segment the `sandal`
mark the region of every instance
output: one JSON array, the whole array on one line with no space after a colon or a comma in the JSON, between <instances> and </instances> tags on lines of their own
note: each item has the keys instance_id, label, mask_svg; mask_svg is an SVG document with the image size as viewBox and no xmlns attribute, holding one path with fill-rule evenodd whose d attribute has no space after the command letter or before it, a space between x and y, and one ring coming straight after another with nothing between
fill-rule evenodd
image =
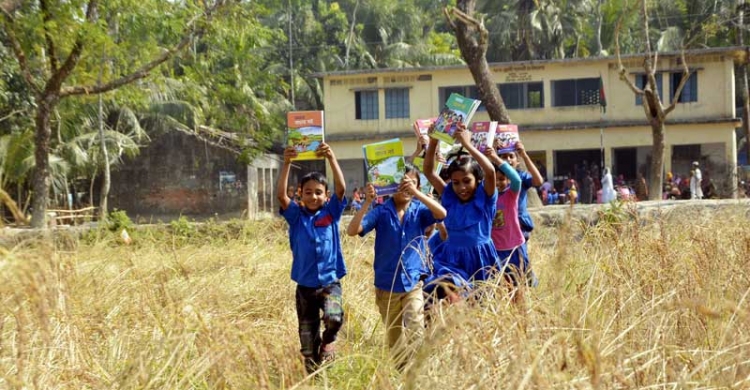
<instances>
[{"instance_id":1,"label":"sandal","mask_svg":"<svg viewBox=\"0 0 750 390\"><path fill-rule=\"evenodd\" d=\"M336 358L336 350L334 344L330 343L331 344L326 344L321 346L320 351L320 363L325 364L334 361Z\"/></svg>"}]
</instances>

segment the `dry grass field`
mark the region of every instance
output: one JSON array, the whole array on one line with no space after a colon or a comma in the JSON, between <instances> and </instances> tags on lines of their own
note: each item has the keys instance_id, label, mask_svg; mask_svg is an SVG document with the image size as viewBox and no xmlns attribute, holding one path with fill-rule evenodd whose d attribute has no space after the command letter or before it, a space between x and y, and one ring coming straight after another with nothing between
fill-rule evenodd
<instances>
[{"instance_id":1,"label":"dry grass field","mask_svg":"<svg viewBox=\"0 0 750 390\"><path fill-rule=\"evenodd\" d=\"M607 210L596 226L570 221L558 227L539 227L530 241L530 253L541 283L529 292L526 308L513 307L503 289L480 304L462 303L445 309L430 327L421 349L403 374L390 363L372 289L372 239L343 239L349 274L343 281L346 321L338 342L339 358L314 377L306 377L300 358L294 306L294 283L288 278L291 260L284 221L209 223L198 225L182 222L132 231L133 244L125 246L114 232L93 230L80 238L60 233L48 239L28 239L0 249L0 389L308 389L750 389L750 208L740 205L709 213L679 212L644 221L626 209Z\"/></svg>"}]
</instances>

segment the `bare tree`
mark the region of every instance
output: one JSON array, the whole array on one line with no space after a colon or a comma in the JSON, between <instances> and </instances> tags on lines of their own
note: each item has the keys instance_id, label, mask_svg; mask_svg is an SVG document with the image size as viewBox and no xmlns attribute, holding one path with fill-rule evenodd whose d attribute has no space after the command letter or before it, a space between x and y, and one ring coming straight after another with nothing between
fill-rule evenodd
<instances>
[{"instance_id":1,"label":"bare tree","mask_svg":"<svg viewBox=\"0 0 750 390\"><path fill-rule=\"evenodd\" d=\"M738 75L740 86L740 90L742 105L742 126L745 136L745 150L749 160L750 158L750 105L748 89L748 80L747 63L745 62L738 66ZM744 47L744 14L746 10L746 5L745 0L738 0L737 9L737 13L736 42L739 47Z\"/></svg>"},{"instance_id":2,"label":"bare tree","mask_svg":"<svg viewBox=\"0 0 750 390\"><path fill-rule=\"evenodd\" d=\"M649 200L661 199L662 189L666 128L665 124L667 117L675 108L691 73L688 67L683 49L681 54L682 76L671 102L666 108L663 104L661 96L657 93L656 74L658 63L658 52L653 52L649 39L649 27L646 0L641 0L641 16L643 20L643 29L645 36L644 42L646 47L643 60L643 67L646 78L643 89L638 88L628 76L627 70L623 65L620 55L619 35L622 22L626 12L621 15L615 30L615 52L618 65L619 79L626 83L633 93L638 96L642 96L642 104L644 112L652 131L652 156L649 179Z\"/></svg>"},{"instance_id":3,"label":"bare tree","mask_svg":"<svg viewBox=\"0 0 750 390\"><path fill-rule=\"evenodd\" d=\"M486 58L486 54L489 43L489 34L482 20L476 20L473 16L476 4L476 0L458 0L456 8L445 8L444 12L449 24L453 30L463 58L466 62L478 89L479 95L483 102L491 119L502 124L510 123L510 117L496 84L495 84Z\"/></svg>"}]
</instances>

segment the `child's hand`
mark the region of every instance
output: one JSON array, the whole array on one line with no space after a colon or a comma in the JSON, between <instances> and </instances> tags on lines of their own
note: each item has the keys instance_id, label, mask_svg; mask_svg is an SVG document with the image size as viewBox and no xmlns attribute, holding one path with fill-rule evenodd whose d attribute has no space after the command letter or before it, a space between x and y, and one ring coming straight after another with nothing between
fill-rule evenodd
<instances>
[{"instance_id":1,"label":"child's hand","mask_svg":"<svg viewBox=\"0 0 750 390\"><path fill-rule=\"evenodd\" d=\"M456 125L456 130L454 133L454 139L460 142L461 145L465 147L470 143L471 138L470 132L466 128L464 124L459 121Z\"/></svg>"},{"instance_id":2,"label":"child's hand","mask_svg":"<svg viewBox=\"0 0 750 390\"><path fill-rule=\"evenodd\" d=\"M498 157L497 153L494 147L486 147L484 151L484 154L492 161L496 160L495 159L495 157Z\"/></svg>"},{"instance_id":3,"label":"child's hand","mask_svg":"<svg viewBox=\"0 0 750 390\"><path fill-rule=\"evenodd\" d=\"M411 195L413 195L417 192L417 188L414 180L408 176L404 176L399 186L398 192L402 192L407 193Z\"/></svg>"},{"instance_id":4,"label":"child's hand","mask_svg":"<svg viewBox=\"0 0 750 390\"><path fill-rule=\"evenodd\" d=\"M290 163L292 159L297 157L298 156L298 152L296 150L293 146L288 146L284 151L284 163Z\"/></svg>"},{"instance_id":5,"label":"child's hand","mask_svg":"<svg viewBox=\"0 0 750 390\"><path fill-rule=\"evenodd\" d=\"M376 196L376 191L374 186L371 182L366 185L365 192L365 200L366 204L370 204L371 203L375 200Z\"/></svg>"},{"instance_id":6,"label":"child's hand","mask_svg":"<svg viewBox=\"0 0 750 390\"><path fill-rule=\"evenodd\" d=\"M316 155L319 157L323 157L330 160L334 157L334 154L332 150L328 144L322 141L316 150Z\"/></svg>"},{"instance_id":7,"label":"child's hand","mask_svg":"<svg viewBox=\"0 0 750 390\"><path fill-rule=\"evenodd\" d=\"M525 149L524 146L521 141L517 141L515 148L515 150L521 153L525 153Z\"/></svg>"}]
</instances>

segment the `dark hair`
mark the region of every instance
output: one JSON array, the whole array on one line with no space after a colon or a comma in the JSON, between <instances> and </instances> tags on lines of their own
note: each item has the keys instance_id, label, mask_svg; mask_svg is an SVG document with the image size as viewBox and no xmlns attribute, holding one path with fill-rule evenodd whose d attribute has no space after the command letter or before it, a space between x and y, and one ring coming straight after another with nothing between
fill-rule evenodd
<instances>
[{"instance_id":1,"label":"dark hair","mask_svg":"<svg viewBox=\"0 0 750 390\"><path fill-rule=\"evenodd\" d=\"M312 180L323 185L323 186L327 188L328 186L328 182L326 178L322 173L318 172L310 172L302 177L300 180L300 187L304 187L304 186L308 181Z\"/></svg>"},{"instance_id":2,"label":"dark hair","mask_svg":"<svg viewBox=\"0 0 750 390\"><path fill-rule=\"evenodd\" d=\"M454 172L461 171L461 172L470 173L474 175L477 182L481 181L484 179L482 170L478 163L469 156L464 155L458 157L452 162L450 164L447 170L447 175L449 179Z\"/></svg>"},{"instance_id":3,"label":"dark hair","mask_svg":"<svg viewBox=\"0 0 750 390\"><path fill-rule=\"evenodd\" d=\"M405 169L404 173L405 175L413 172L416 172L416 187L419 188L421 183L420 182L420 172L419 168L418 168L412 164L408 163L405 164Z\"/></svg>"}]
</instances>

